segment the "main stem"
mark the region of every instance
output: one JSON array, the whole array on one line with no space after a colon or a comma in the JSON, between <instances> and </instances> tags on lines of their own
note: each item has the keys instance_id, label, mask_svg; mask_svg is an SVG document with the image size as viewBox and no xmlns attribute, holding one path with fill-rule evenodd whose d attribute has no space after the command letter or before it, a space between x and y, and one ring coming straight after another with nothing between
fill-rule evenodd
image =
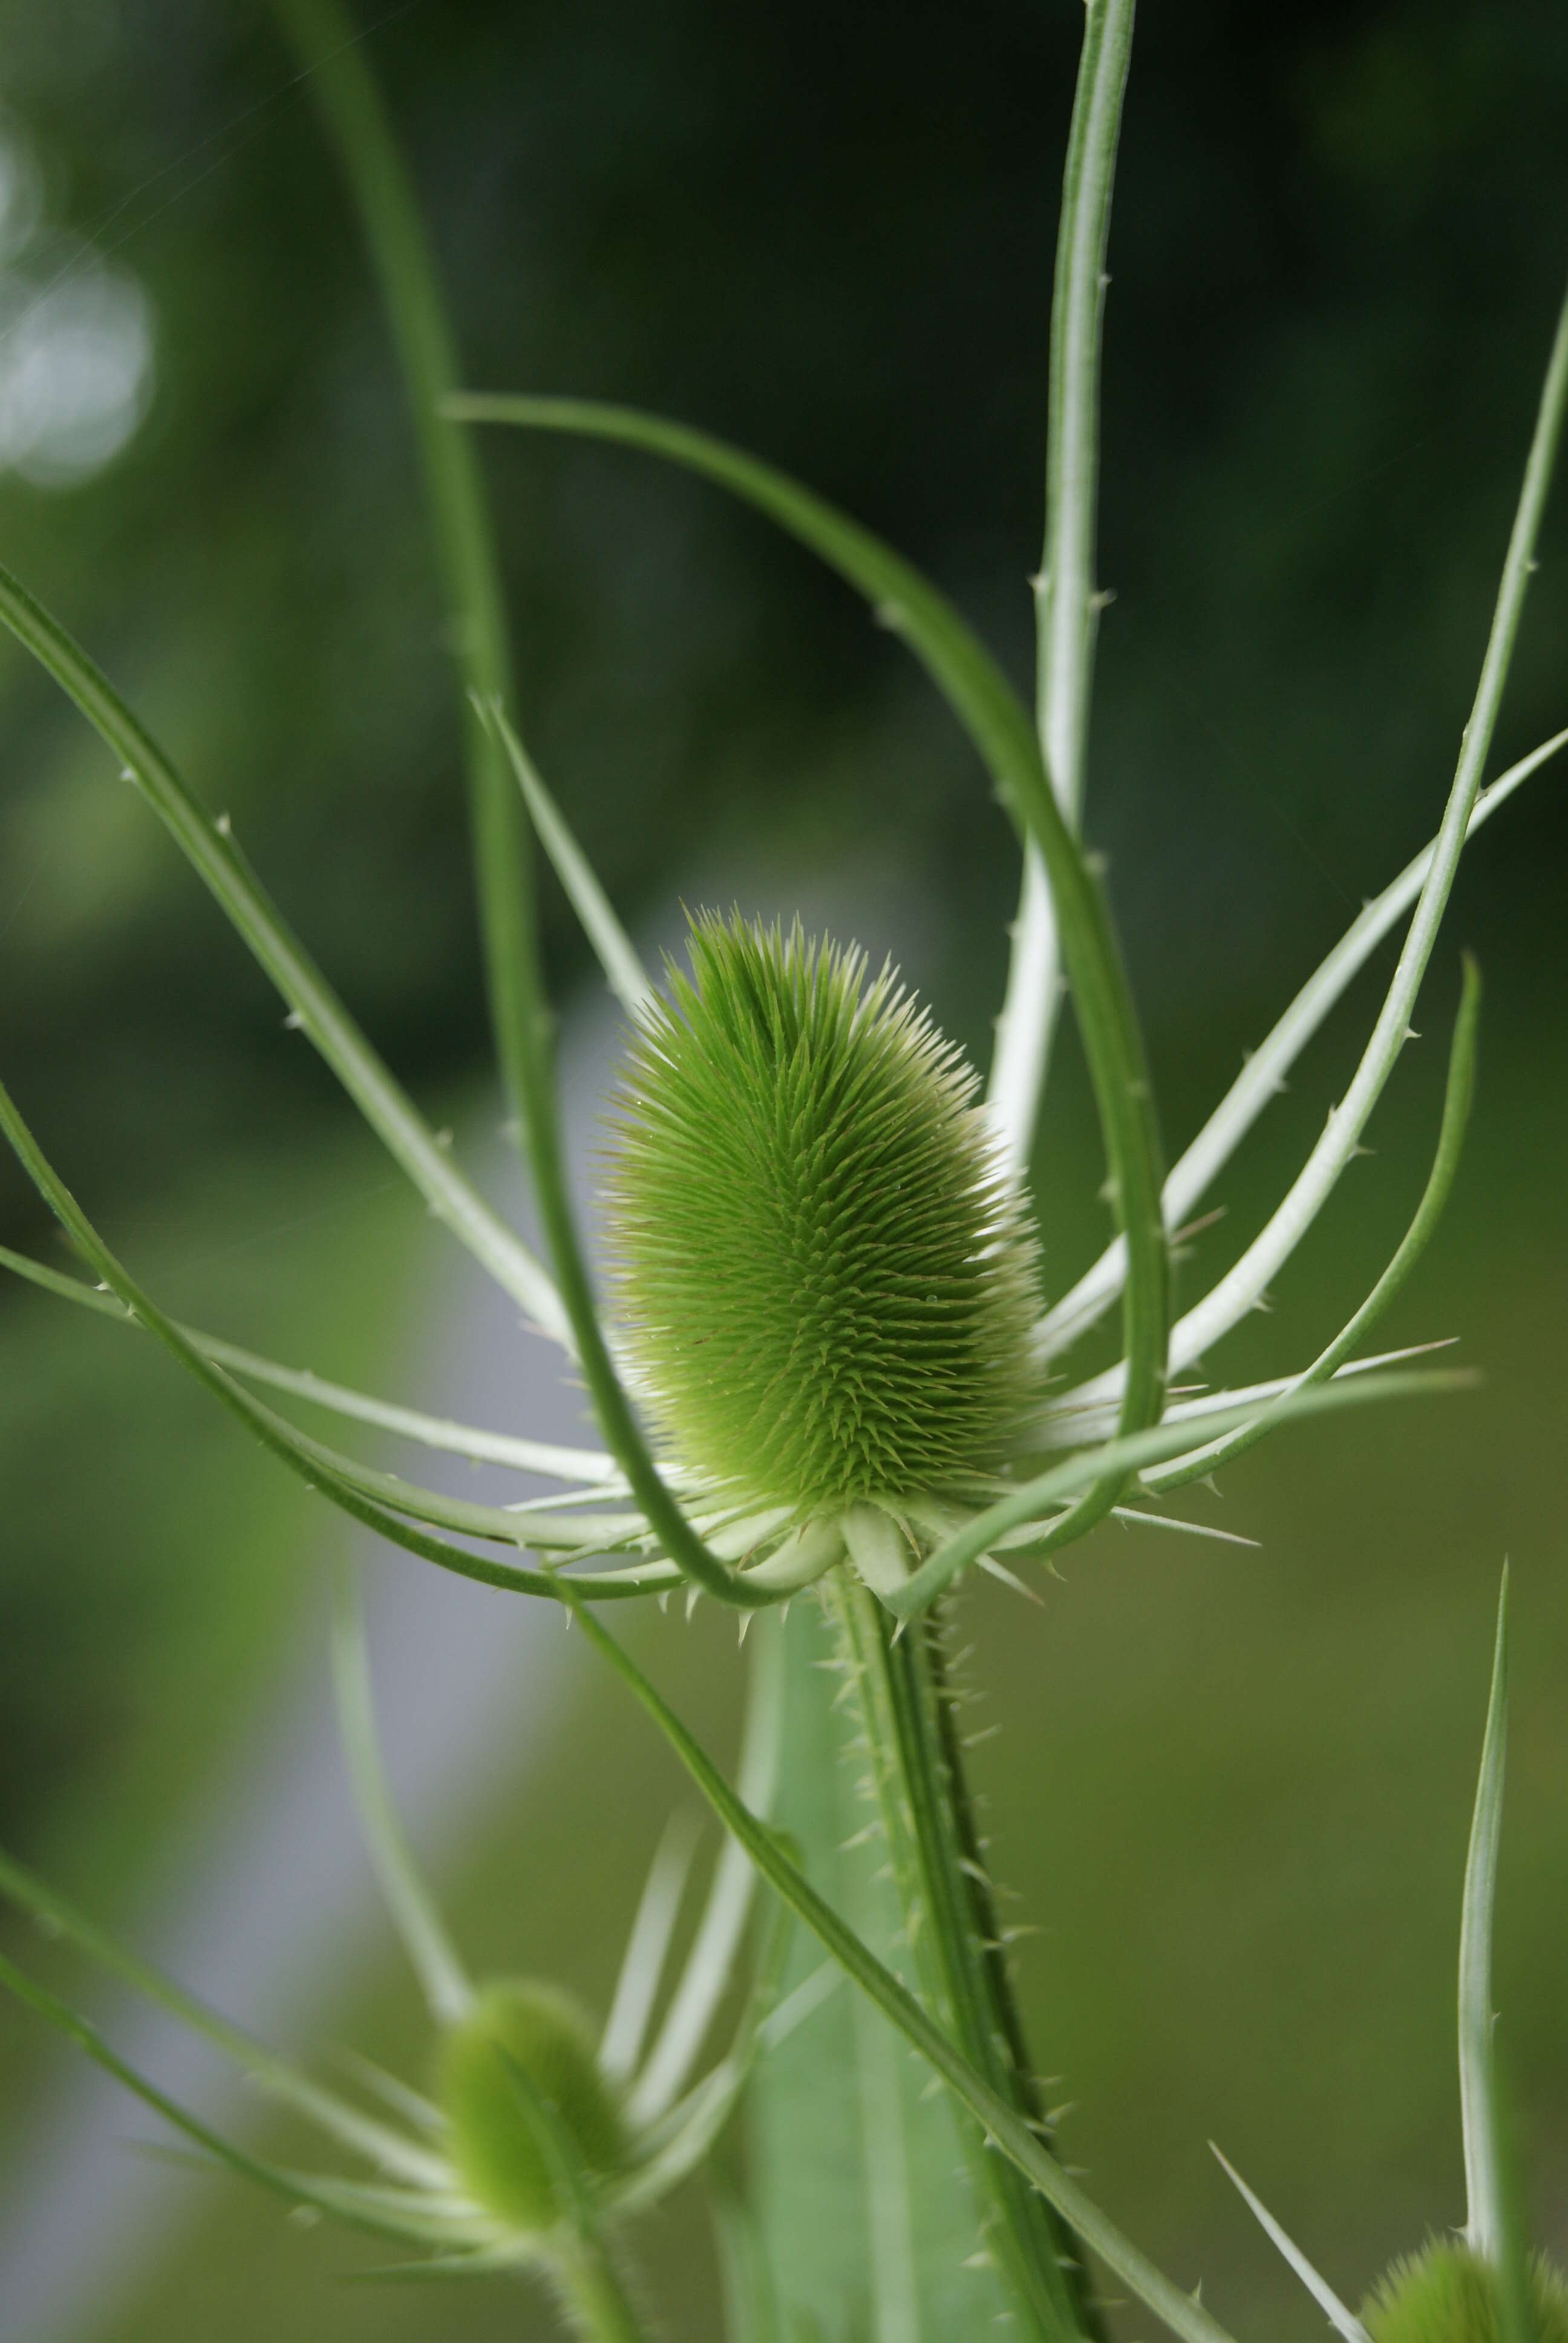
<instances>
[{"instance_id":1,"label":"main stem","mask_svg":"<svg viewBox=\"0 0 1568 2343\"><path fill-rule=\"evenodd\" d=\"M647 2334L607 2247L598 2237L580 2235L558 2252L554 2261L554 2274L562 2306L573 2326L588 2343L648 2343Z\"/></svg>"},{"instance_id":2,"label":"main stem","mask_svg":"<svg viewBox=\"0 0 1568 2343\"><path fill-rule=\"evenodd\" d=\"M903 1630L859 1582L840 1571L827 1584L827 1601L844 1654L852 1664L872 1759L880 1817L922 1990L938 2022L989 2085L1040 2137L1049 2135L1045 2111L1028 2057L965 1775L940 1617L923 1616ZM988 2244L1036 2335L1053 2339L1102 2335L1076 2241L1060 2217L1010 2161L988 2150L979 2126L963 2124L978 2201L988 2210Z\"/></svg>"}]
</instances>

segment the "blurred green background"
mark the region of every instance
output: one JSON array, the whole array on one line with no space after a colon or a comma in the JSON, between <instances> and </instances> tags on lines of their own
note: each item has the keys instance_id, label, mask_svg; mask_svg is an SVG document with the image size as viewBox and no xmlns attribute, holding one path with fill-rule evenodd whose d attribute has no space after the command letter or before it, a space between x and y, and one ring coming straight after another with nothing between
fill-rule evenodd
<instances>
[{"instance_id":1,"label":"blurred green background","mask_svg":"<svg viewBox=\"0 0 1568 2343\"><path fill-rule=\"evenodd\" d=\"M1073 1556L1041 1612L986 1587L965 1598L1003 1732L980 1755L1002 1873L1044 1932L1021 1956L1037 2054L1076 2104L1065 2138L1098 2193L1239 2333L1317 2330L1208 2156L1213 2136L1350 2296L1395 2251L1463 2215L1451 2047L1459 1889L1499 1568L1512 1554L1519 1627L1498 1992L1541 2239L1568 2255L1568 810L1550 767L1490 830L1462 877L1423 1002L1425 1035L1342 1192L1259 1319L1227 1347L1231 1378L1302 1362L1350 1312L1402 1230L1425 1172L1462 940L1488 980L1481 1091L1467 1163L1446 1225L1388 1338L1460 1335L1480 1390L1284 1435L1199 1505L1259 1552L1102 1532ZM1110 858L1173 1153L1364 896L1436 823L1483 634L1568 249L1568 18L1553 0L1150 1L1136 43L1110 266L1101 576L1116 590L1102 628L1088 830ZM306 95L264 11L212 0L14 0L0 5L0 552L124 686L247 850L400 1074L485 1161L485 1036L445 649L405 413L346 206ZM1027 683L1038 549L1046 295L1081 9L443 2L366 15L429 210L472 381L638 400L725 432L805 475L930 567ZM516 622L525 722L542 766L628 920L727 879L763 898L832 885L907 908L910 963L945 1025L982 1052L999 990L1016 872L1010 833L943 709L890 638L794 549L679 478L609 450L486 442ZM432 1239L259 978L99 748L16 651L0 649L0 1067L68 1178L135 1267L201 1322L379 1387L418 1378ZM0 1836L104 1917L128 1926L193 1843L238 1735L268 1711L318 1624L316 1596L336 1533L176 1372L112 1329L0 1291ZM579 1665L550 1738L524 1757L501 1735L491 1780L445 1854L468 1943L495 1965L545 1967L606 1992L662 1815L680 1793L645 1727ZM516 2337L550 2331L531 2297L344 2289L361 2256L223 2183L177 2180L184 2222L64 2333L108 2343L152 2338ZM1184 1273L1207 1280L1258 1225L1338 1094L1371 1013L1375 971L1333 1021L1218 1191L1226 1218ZM1060 1292L1103 1241L1095 1146L1070 1039L1037 1166L1049 1281ZM1568 505L1559 493L1494 765L1568 720ZM418 2072L412 1991L379 1938L324 1986L322 2040L354 2039ZM121 399L53 438L37 420L37 319L61 287L87 288L59 328L98 335ZM0 2008L0 2171L17 2190L65 2066L31 2025ZM646 1653L692 1717L723 1736L738 1695L723 1623L644 1626ZM716 2330L707 2237L696 2207L651 2226L648 2283L681 2335ZM0 1238L59 1259L22 1178L0 1164ZM552 896L548 943L563 997L588 980L586 953ZM76 1988L73 1965L1 1917L0 1944Z\"/></svg>"}]
</instances>

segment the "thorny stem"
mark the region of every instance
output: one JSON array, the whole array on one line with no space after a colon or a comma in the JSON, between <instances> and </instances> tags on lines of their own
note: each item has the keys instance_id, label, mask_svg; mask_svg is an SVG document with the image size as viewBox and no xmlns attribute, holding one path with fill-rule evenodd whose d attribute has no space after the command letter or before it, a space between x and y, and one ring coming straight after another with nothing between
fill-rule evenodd
<instances>
[{"instance_id":1,"label":"thorny stem","mask_svg":"<svg viewBox=\"0 0 1568 2343\"><path fill-rule=\"evenodd\" d=\"M942 2027L995 2093L1039 2136L1047 2137L1043 2108L1028 2062L962 1765L940 1623L927 1615L903 1630L847 1571L825 1582L825 1593L843 1654L853 1670L872 1758L880 1818L904 1912L906 1936L930 2006ZM1062 2219L1011 2163L988 2150L979 2127L963 2125L978 2200L991 2209L987 2226L991 2249L1034 2334L1050 2338L1101 2334L1074 2239Z\"/></svg>"}]
</instances>

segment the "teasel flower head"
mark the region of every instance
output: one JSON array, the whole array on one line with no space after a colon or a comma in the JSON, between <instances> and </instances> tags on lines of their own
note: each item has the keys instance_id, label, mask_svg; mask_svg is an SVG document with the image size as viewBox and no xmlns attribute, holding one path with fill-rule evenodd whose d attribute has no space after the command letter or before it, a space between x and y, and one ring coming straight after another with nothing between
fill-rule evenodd
<instances>
[{"instance_id":1,"label":"teasel flower head","mask_svg":"<svg viewBox=\"0 0 1568 2343\"><path fill-rule=\"evenodd\" d=\"M798 1520L964 1493L1009 1463L1042 1396L1030 1340L1040 1305L1034 1231L977 1102L978 1077L887 968L869 980L864 953L784 929L703 914L690 923L690 975L675 968L639 1021L615 1111L608 1200L615 1294L636 1384L679 1467L742 1505L787 1508Z\"/></svg>"},{"instance_id":2,"label":"teasel flower head","mask_svg":"<svg viewBox=\"0 0 1568 2343\"><path fill-rule=\"evenodd\" d=\"M571 2215L570 2191L561 2167L569 2163L587 2183L605 2187L628 2162L628 2144L619 2097L598 2064L589 2019L572 1999L553 1985L518 1978L491 1983L476 1993L440 2046L438 2099L447 2120L452 2164L475 2202L518 2237L545 2234ZM528 2097L530 2094L554 2122L554 2143Z\"/></svg>"}]
</instances>

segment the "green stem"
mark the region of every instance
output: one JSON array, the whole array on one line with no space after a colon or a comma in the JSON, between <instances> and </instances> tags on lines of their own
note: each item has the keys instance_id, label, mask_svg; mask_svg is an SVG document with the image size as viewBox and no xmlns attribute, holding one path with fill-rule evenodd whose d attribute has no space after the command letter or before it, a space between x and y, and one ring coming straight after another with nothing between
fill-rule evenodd
<instances>
[{"instance_id":1,"label":"green stem","mask_svg":"<svg viewBox=\"0 0 1568 2343\"><path fill-rule=\"evenodd\" d=\"M533 881L533 857L524 803L488 712L509 699L510 668L499 570L474 447L447 410L458 379L455 343L418 207L361 41L338 0L275 0L280 18L304 65L351 188L380 283L411 402L457 654L467 689L465 739L480 922L498 1055L520 1119L538 1202L578 1356L606 1439L662 1546L685 1574L719 1598L744 1609L770 1599L747 1585L697 1536L659 1476L616 1373L602 1332L568 1188L555 1093L554 1020L545 991Z\"/></svg>"},{"instance_id":2,"label":"green stem","mask_svg":"<svg viewBox=\"0 0 1568 2343\"><path fill-rule=\"evenodd\" d=\"M841 1646L855 1668L888 1846L922 1983L939 2023L987 2085L1037 2136L1047 2137L1044 2111L1029 2064L964 1776L939 1624L927 1616L903 1630L847 1571L825 1584ZM978 2200L990 2208L989 2242L1032 2333L1052 2338L1100 2334L1074 2238L1063 2220L1013 2164L988 2150L980 2127L963 2126Z\"/></svg>"},{"instance_id":3,"label":"green stem","mask_svg":"<svg viewBox=\"0 0 1568 2343\"><path fill-rule=\"evenodd\" d=\"M648 2343L647 2330L638 2316L608 2247L598 2237L578 2235L552 2256L552 2273L565 2310L574 2328L590 2343Z\"/></svg>"}]
</instances>

